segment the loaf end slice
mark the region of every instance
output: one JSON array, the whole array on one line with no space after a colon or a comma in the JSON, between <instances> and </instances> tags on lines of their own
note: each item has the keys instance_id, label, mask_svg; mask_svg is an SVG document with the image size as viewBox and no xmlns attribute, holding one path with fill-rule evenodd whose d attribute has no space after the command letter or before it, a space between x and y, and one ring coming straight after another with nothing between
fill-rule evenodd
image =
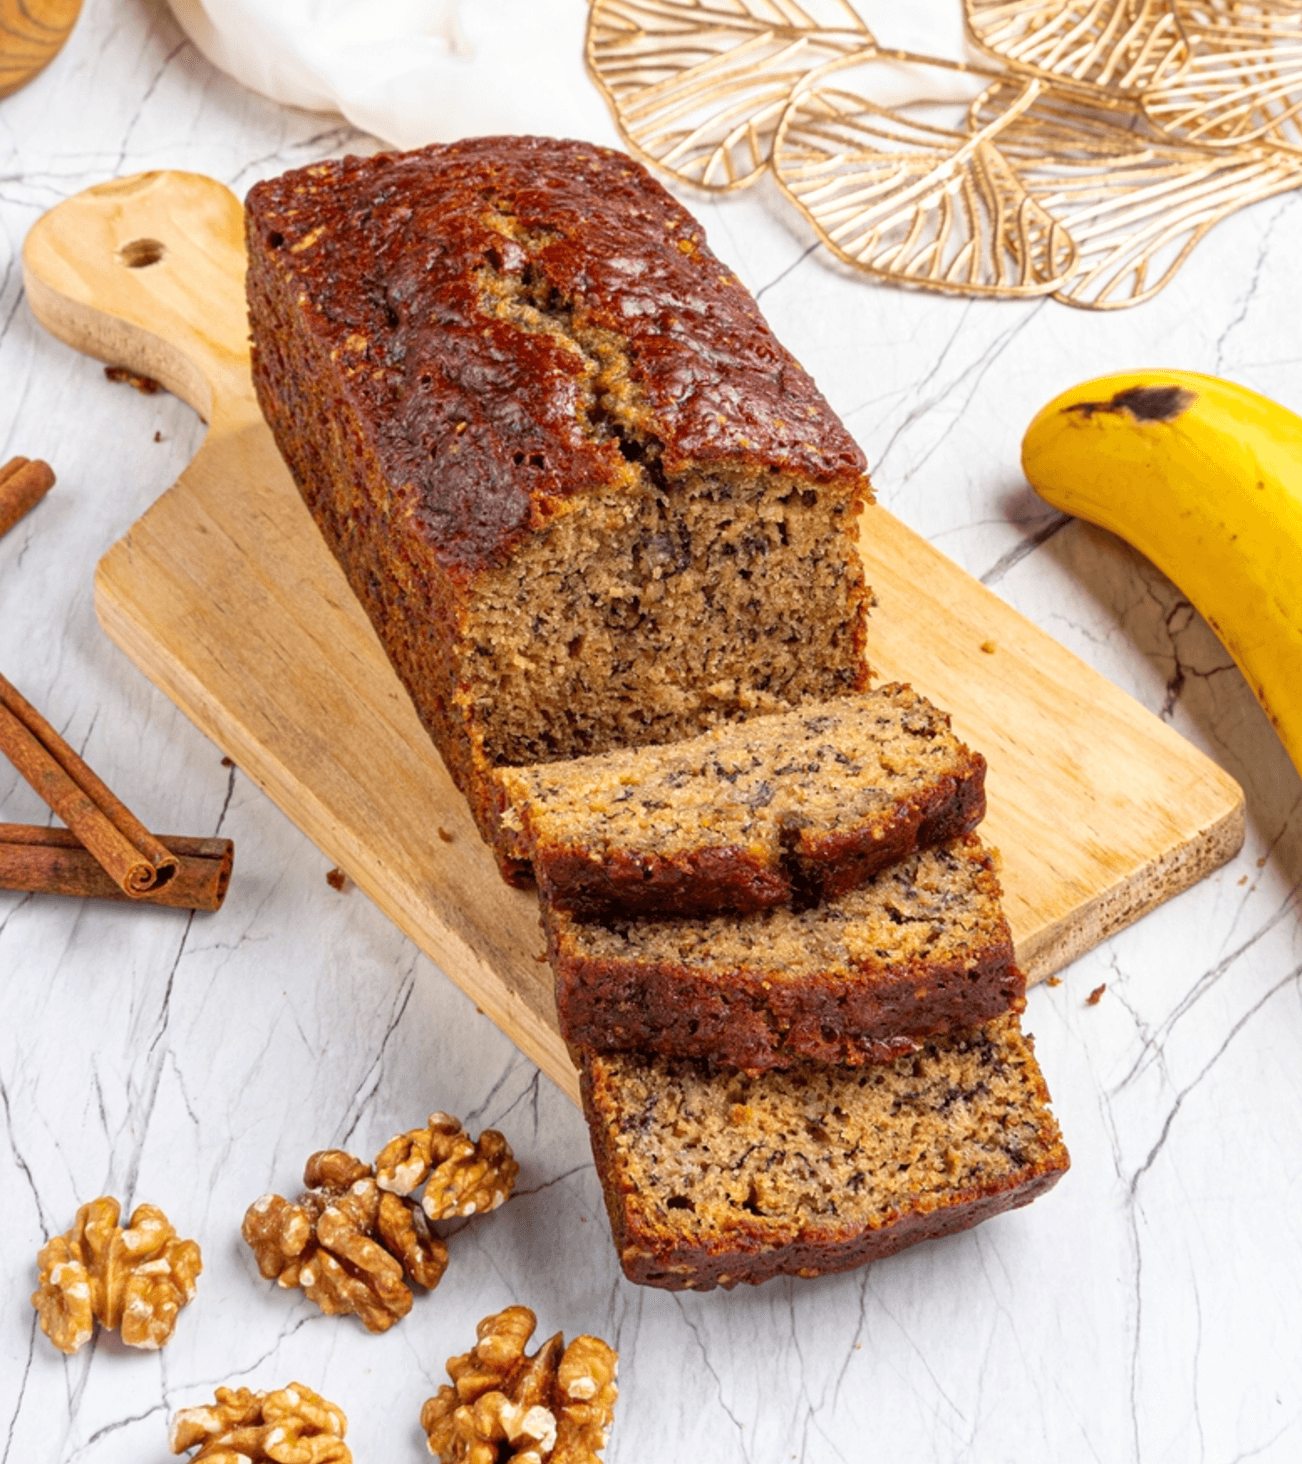
<instances>
[{"instance_id":1,"label":"loaf end slice","mask_svg":"<svg viewBox=\"0 0 1302 1464\"><path fill-rule=\"evenodd\" d=\"M584 922L542 903L562 1036L570 1043L599 1050L645 1049L671 1056L704 1058L752 1071L788 1066L806 1059L845 1064L877 1062L912 1049L918 1039L936 1032L967 1029L1024 1004L1025 979L1017 967L991 853L972 833L901 860L857 888L804 911L781 906L743 916L658 920L642 918Z\"/></svg>"},{"instance_id":2,"label":"loaf end slice","mask_svg":"<svg viewBox=\"0 0 1302 1464\"><path fill-rule=\"evenodd\" d=\"M544 900L579 917L738 914L791 902L808 905L851 888L918 848L974 829L985 813L985 760L954 735L948 717L908 685L893 685L717 728L696 738L652 748L623 749L570 761L501 770L500 779Z\"/></svg>"},{"instance_id":3,"label":"loaf end slice","mask_svg":"<svg viewBox=\"0 0 1302 1464\"><path fill-rule=\"evenodd\" d=\"M636 1283L677 1290L760 1283L778 1275L813 1276L855 1268L925 1239L958 1231L1036 1199L1055 1184L1070 1164L1032 1048L1012 1014L975 1030L931 1039L912 1056L858 1070L815 1065L757 1076L718 1073L702 1063L637 1054L579 1054L583 1101L615 1243L625 1275Z\"/></svg>"}]
</instances>

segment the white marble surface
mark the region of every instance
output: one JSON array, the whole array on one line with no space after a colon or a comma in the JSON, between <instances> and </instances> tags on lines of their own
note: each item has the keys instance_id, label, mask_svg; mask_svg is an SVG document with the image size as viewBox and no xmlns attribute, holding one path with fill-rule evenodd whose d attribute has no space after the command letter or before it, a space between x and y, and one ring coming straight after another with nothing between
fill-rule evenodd
<instances>
[{"instance_id":1,"label":"white marble surface","mask_svg":"<svg viewBox=\"0 0 1302 1464\"><path fill-rule=\"evenodd\" d=\"M167 1418L227 1382L267 1387L302 1378L345 1407L358 1461L425 1458L416 1414L485 1312L527 1301L548 1330L597 1331L621 1350L623 1389L608 1458L731 1461L1291 1461L1302 1457L1302 1139L1302 927L1302 786L1229 658L1177 590L1115 539L1075 523L1060 529L1020 480L1017 451L1023 426L1048 396L1088 374L1150 362L1221 373L1302 409L1298 260L1302 252L1302 196L1283 196L1223 224L1156 302L1117 316L903 293L846 278L793 232L778 201L764 195L697 206L715 247L759 294L773 325L818 379L867 450L883 502L1220 761L1248 791L1249 841L1236 861L1032 993L1027 1013L1075 1166L1036 1206L851 1275L695 1296L634 1289L617 1269L579 1114L364 897L326 884L327 860L102 635L92 609L95 560L181 471L204 429L174 398L136 394L40 331L23 302L17 255L39 212L92 182L173 165L211 173L237 189L285 168L367 143L340 125L264 102L212 71L155 0L88 0L78 31L49 72L0 106L0 212L6 252L0 290L0 454L44 455L60 475L50 499L0 543L0 666L154 828L235 839L237 878L219 915L190 915L0 894L0 1464L147 1464L167 1458ZM390 1333L376 1338L260 1281L237 1228L246 1204L269 1187L293 1193L307 1152L338 1143L366 1154L435 1107L506 1130L524 1164L517 1199L455 1237L446 1281ZM89 1197L158 1202L205 1250L198 1295L163 1354L134 1354L105 1337L65 1360L35 1328L35 1252ZM0 765L0 820L45 822L35 794Z\"/></svg>"}]
</instances>

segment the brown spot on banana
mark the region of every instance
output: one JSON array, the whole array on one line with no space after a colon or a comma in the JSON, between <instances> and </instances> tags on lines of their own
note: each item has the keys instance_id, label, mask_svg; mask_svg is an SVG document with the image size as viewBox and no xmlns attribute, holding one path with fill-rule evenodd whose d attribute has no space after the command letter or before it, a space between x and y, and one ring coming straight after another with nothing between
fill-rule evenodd
<instances>
[{"instance_id":1,"label":"brown spot on banana","mask_svg":"<svg viewBox=\"0 0 1302 1464\"><path fill-rule=\"evenodd\" d=\"M1197 394L1180 385L1134 386L1118 392L1108 401L1079 402L1071 405L1063 410L1082 414L1088 419L1099 413L1128 413L1135 421L1170 423L1187 411L1197 399Z\"/></svg>"}]
</instances>

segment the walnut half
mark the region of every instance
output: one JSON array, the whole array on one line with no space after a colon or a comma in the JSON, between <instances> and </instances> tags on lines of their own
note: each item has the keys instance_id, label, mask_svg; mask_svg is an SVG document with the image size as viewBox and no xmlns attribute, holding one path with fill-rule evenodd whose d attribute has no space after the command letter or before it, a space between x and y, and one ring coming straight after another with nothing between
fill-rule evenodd
<instances>
[{"instance_id":1,"label":"walnut half","mask_svg":"<svg viewBox=\"0 0 1302 1464\"><path fill-rule=\"evenodd\" d=\"M430 1115L426 1127L395 1136L377 1156L375 1166L377 1183L382 1190L406 1197L425 1184L421 1205L428 1218L436 1220L487 1212L500 1206L510 1196L520 1169L505 1138L497 1130L485 1130L472 1142L458 1119L442 1112Z\"/></svg>"},{"instance_id":2,"label":"walnut half","mask_svg":"<svg viewBox=\"0 0 1302 1464\"><path fill-rule=\"evenodd\" d=\"M71 1354L91 1337L95 1321L108 1330L119 1330L125 1344L141 1349L158 1349L171 1338L181 1308L192 1299L203 1261L196 1241L180 1239L162 1211L148 1203L136 1207L125 1230L118 1224L121 1207L115 1198L104 1196L80 1206L72 1228L65 1235L53 1237L38 1254L39 1288L31 1297L43 1331L60 1351Z\"/></svg>"},{"instance_id":3,"label":"walnut half","mask_svg":"<svg viewBox=\"0 0 1302 1464\"><path fill-rule=\"evenodd\" d=\"M214 1404L181 1410L173 1417L169 1443L173 1455L198 1448L190 1463L207 1460L214 1464L330 1464L351 1464L352 1453L343 1440L348 1423L341 1409L298 1382L269 1393L255 1393L248 1389L217 1388Z\"/></svg>"},{"instance_id":4,"label":"walnut half","mask_svg":"<svg viewBox=\"0 0 1302 1464\"><path fill-rule=\"evenodd\" d=\"M612 1419L616 1396L617 1354L599 1338L584 1335L565 1347L562 1334L554 1334L530 1357L525 1349L537 1323L532 1310L515 1305L483 1319L478 1325L476 1346L468 1353L448 1360L447 1369L452 1385L445 1385L422 1407L421 1420L430 1451L444 1464L497 1464L508 1459L520 1464L598 1464Z\"/></svg>"}]
</instances>

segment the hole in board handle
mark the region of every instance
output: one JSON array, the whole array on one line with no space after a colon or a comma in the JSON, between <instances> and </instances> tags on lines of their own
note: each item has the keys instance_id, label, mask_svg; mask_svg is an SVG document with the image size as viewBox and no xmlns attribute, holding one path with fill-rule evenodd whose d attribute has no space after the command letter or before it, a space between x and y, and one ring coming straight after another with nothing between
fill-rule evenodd
<instances>
[{"instance_id":1,"label":"hole in board handle","mask_svg":"<svg viewBox=\"0 0 1302 1464\"><path fill-rule=\"evenodd\" d=\"M150 238L140 238L124 244L118 251L119 260L126 266L133 269L149 267L161 261L166 253L166 247L161 241Z\"/></svg>"}]
</instances>

